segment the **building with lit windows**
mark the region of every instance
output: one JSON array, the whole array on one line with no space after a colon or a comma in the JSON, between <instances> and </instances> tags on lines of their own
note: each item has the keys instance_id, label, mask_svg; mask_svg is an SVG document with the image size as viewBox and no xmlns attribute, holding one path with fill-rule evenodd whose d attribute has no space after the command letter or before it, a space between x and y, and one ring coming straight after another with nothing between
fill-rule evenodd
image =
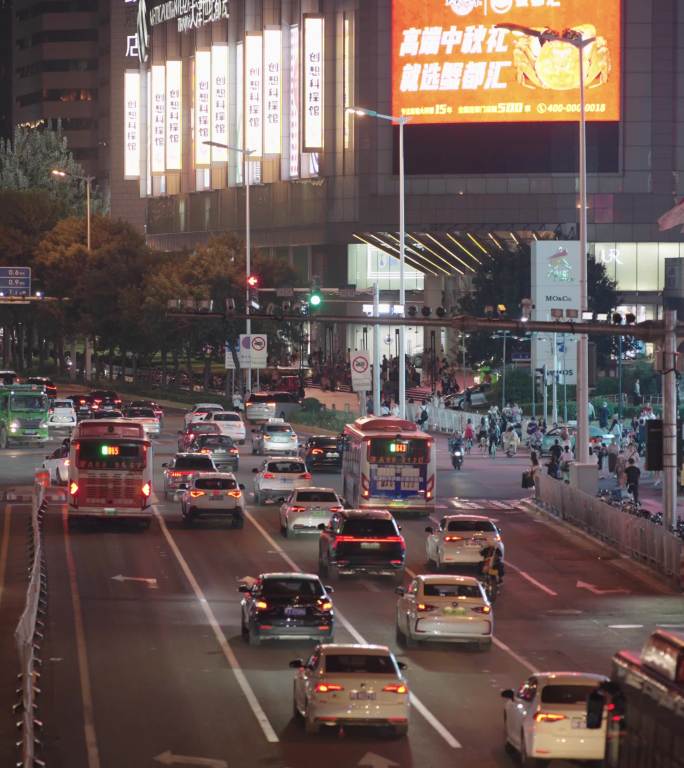
<instances>
[{"instance_id":1,"label":"building with lit windows","mask_svg":"<svg viewBox=\"0 0 684 768\"><path fill-rule=\"evenodd\" d=\"M679 231L660 233L656 221L684 191L684 36L677 0L644 3L640 0L318 0L233 0L213 3L146 0L137 33L146 45L142 62L126 68L125 104L125 175L146 202L146 232L151 244L164 249L192 246L223 230L244 233L244 171L241 153L207 145L208 140L254 151L246 168L252 182L252 244L292 263L303 286L316 277L323 287L344 289L342 296L325 298L330 307L359 317L359 323L328 330L324 345L341 350L371 343L363 312L376 281L389 305L398 299L398 127L386 121L351 114L350 106L411 118L405 130L407 302L452 306L467 287L478 263L505 240L577 239L579 62L575 46L540 41L498 26L504 22L560 30L572 26L593 43L585 49L590 253L603 261L641 320L657 314L666 256L683 256ZM408 333L408 351L420 352L425 344L421 333ZM394 354L394 328L383 332L384 353Z\"/></svg>"}]
</instances>

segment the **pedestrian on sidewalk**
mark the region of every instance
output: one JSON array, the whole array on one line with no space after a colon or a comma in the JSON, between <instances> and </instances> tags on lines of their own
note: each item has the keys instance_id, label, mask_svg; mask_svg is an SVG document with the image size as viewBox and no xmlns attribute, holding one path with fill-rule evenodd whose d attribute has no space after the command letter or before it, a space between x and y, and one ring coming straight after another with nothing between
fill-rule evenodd
<instances>
[{"instance_id":1,"label":"pedestrian on sidewalk","mask_svg":"<svg viewBox=\"0 0 684 768\"><path fill-rule=\"evenodd\" d=\"M574 460L574 455L568 444L564 448L560 458L560 468L564 480L569 483L570 467Z\"/></svg>"},{"instance_id":2,"label":"pedestrian on sidewalk","mask_svg":"<svg viewBox=\"0 0 684 768\"><path fill-rule=\"evenodd\" d=\"M536 484L537 478L541 471L541 467L538 456L537 452L533 450L530 455L530 465L529 474L531 482L530 488L532 489L532 494L534 495L536 491Z\"/></svg>"},{"instance_id":3,"label":"pedestrian on sidewalk","mask_svg":"<svg viewBox=\"0 0 684 768\"><path fill-rule=\"evenodd\" d=\"M604 442L596 449L598 471L600 480L606 478L603 472L604 466L604 461L607 456L607 447Z\"/></svg>"},{"instance_id":4,"label":"pedestrian on sidewalk","mask_svg":"<svg viewBox=\"0 0 684 768\"><path fill-rule=\"evenodd\" d=\"M627 462L624 451L620 450L617 456L615 467L616 480L619 488L625 488L625 478L626 480L625 471L627 466Z\"/></svg>"},{"instance_id":5,"label":"pedestrian on sidewalk","mask_svg":"<svg viewBox=\"0 0 684 768\"><path fill-rule=\"evenodd\" d=\"M641 471L638 466L636 466L634 459L629 458L625 473L627 484L627 489L632 495L635 504L639 505L639 483Z\"/></svg>"},{"instance_id":6,"label":"pedestrian on sidewalk","mask_svg":"<svg viewBox=\"0 0 684 768\"><path fill-rule=\"evenodd\" d=\"M558 439L554 439L554 443L551 447L549 452L552 458L556 463L560 463L560 459L562 452L562 448L560 444Z\"/></svg>"}]
</instances>

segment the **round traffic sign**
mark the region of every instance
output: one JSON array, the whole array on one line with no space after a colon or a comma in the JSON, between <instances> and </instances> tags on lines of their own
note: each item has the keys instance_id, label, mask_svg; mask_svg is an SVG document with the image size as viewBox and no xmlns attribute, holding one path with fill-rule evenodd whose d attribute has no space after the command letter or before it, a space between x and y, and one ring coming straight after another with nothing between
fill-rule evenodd
<instances>
[{"instance_id":1,"label":"round traffic sign","mask_svg":"<svg viewBox=\"0 0 684 768\"><path fill-rule=\"evenodd\" d=\"M266 342L265 338L261 336L252 336L252 349L257 352L261 351L265 348Z\"/></svg>"},{"instance_id":2,"label":"round traffic sign","mask_svg":"<svg viewBox=\"0 0 684 768\"><path fill-rule=\"evenodd\" d=\"M351 364L353 369L356 373L361 374L365 373L368 369L369 365L368 359L364 355L360 355L353 358Z\"/></svg>"}]
</instances>

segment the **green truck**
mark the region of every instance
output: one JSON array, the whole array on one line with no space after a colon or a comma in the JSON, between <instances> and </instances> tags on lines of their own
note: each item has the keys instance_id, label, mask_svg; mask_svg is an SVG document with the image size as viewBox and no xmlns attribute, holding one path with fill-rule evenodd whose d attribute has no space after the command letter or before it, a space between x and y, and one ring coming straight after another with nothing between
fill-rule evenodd
<instances>
[{"instance_id":1,"label":"green truck","mask_svg":"<svg viewBox=\"0 0 684 768\"><path fill-rule=\"evenodd\" d=\"M15 384L7 387L0 386L0 450L5 449L12 445L42 443L48 441L48 422L49 400L43 388L38 385L25 385Z\"/></svg>"}]
</instances>

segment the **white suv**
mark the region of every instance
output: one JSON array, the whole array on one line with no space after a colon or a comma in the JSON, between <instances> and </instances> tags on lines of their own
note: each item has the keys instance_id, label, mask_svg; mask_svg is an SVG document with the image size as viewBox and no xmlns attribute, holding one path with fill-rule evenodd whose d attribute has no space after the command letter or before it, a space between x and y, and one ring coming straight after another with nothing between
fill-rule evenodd
<instances>
[{"instance_id":1,"label":"white suv","mask_svg":"<svg viewBox=\"0 0 684 768\"><path fill-rule=\"evenodd\" d=\"M262 455L273 454L298 454L299 448L298 436L290 424L279 418L271 418L260 427L253 436L252 452Z\"/></svg>"},{"instance_id":2,"label":"white suv","mask_svg":"<svg viewBox=\"0 0 684 768\"><path fill-rule=\"evenodd\" d=\"M48 428L50 432L67 431L69 432L76 426L77 420L76 412L72 400L68 399L55 399L50 406L50 411L48 417Z\"/></svg>"},{"instance_id":3,"label":"white suv","mask_svg":"<svg viewBox=\"0 0 684 768\"><path fill-rule=\"evenodd\" d=\"M235 476L231 473L201 473L195 476L181 497L182 518L184 523L190 525L195 519L208 517L231 518L234 528L242 528L244 524L244 495L242 491L244 486L238 485Z\"/></svg>"},{"instance_id":4,"label":"white suv","mask_svg":"<svg viewBox=\"0 0 684 768\"><path fill-rule=\"evenodd\" d=\"M251 471L255 472L254 485L254 499L256 505L268 500L283 500L288 497L294 489L308 487L312 485L312 476L308 471L305 462L298 458L285 458L279 459L269 459L264 461L260 468L255 468Z\"/></svg>"},{"instance_id":5,"label":"white suv","mask_svg":"<svg viewBox=\"0 0 684 768\"><path fill-rule=\"evenodd\" d=\"M239 412L223 411L211 411L204 420L216 423L220 430L222 435L230 437L235 443L244 444L246 439L246 429Z\"/></svg>"}]
</instances>

